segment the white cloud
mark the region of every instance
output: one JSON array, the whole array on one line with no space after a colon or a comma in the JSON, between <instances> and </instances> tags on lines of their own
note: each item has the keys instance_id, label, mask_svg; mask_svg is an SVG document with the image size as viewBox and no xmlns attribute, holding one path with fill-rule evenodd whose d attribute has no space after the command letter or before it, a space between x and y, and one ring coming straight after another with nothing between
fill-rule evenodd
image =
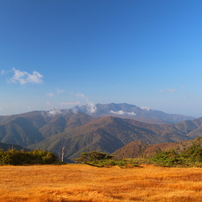
<instances>
[{"instance_id":1,"label":"white cloud","mask_svg":"<svg viewBox=\"0 0 202 202\"><path fill-rule=\"evenodd\" d=\"M136 116L136 113L132 112L124 112L123 110L115 111L111 110L110 113L119 115L123 115Z\"/></svg>"},{"instance_id":2,"label":"white cloud","mask_svg":"<svg viewBox=\"0 0 202 202\"><path fill-rule=\"evenodd\" d=\"M75 95L78 97L83 97L84 99L85 95L84 94L78 93Z\"/></svg>"},{"instance_id":3,"label":"white cloud","mask_svg":"<svg viewBox=\"0 0 202 202\"><path fill-rule=\"evenodd\" d=\"M51 116L58 114L62 114L62 111L59 109L54 109L49 111L49 115L53 115Z\"/></svg>"},{"instance_id":4,"label":"white cloud","mask_svg":"<svg viewBox=\"0 0 202 202\"><path fill-rule=\"evenodd\" d=\"M93 102L89 101L88 97L81 93L77 93L76 96L82 98L84 98L87 103L86 106L87 104L87 112L90 113L95 113L97 109L97 108L96 106Z\"/></svg>"},{"instance_id":5,"label":"white cloud","mask_svg":"<svg viewBox=\"0 0 202 202\"><path fill-rule=\"evenodd\" d=\"M136 116L136 113L132 112L126 112L126 114L132 116Z\"/></svg>"},{"instance_id":6,"label":"white cloud","mask_svg":"<svg viewBox=\"0 0 202 202\"><path fill-rule=\"evenodd\" d=\"M116 111L116 112L112 110L111 109L110 113L122 115L124 114L123 110Z\"/></svg>"},{"instance_id":7,"label":"white cloud","mask_svg":"<svg viewBox=\"0 0 202 202\"><path fill-rule=\"evenodd\" d=\"M141 109L149 111L152 110L148 107L144 106L145 107L140 107Z\"/></svg>"},{"instance_id":8,"label":"white cloud","mask_svg":"<svg viewBox=\"0 0 202 202\"><path fill-rule=\"evenodd\" d=\"M17 70L14 68L12 68L12 72L14 73L13 77L10 79L6 81L9 83L19 83L23 85L23 84L30 83L34 83L39 84L43 83L42 77L43 77L39 72L35 71L34 70L32 74L30 74L24 71ZM3 71L2 69L1 74L4 73L4 69Z\"/></svg>"},{"instance_id":9,"label":"white cloud","mask_svg":"<svg viewBox=\"0 0 202 202\"><path fill-rule=\"evenodd\" d=\"M0 75L5 75L7 72L5 70L1 70L0 73Z\"/></svg>"},{"instance_id":10,"label":"white cloud","mask_svg":"<svg viewBox=\"0 0 202 202\"><path fill-rule=\"evenodd\" d=\"M46 93L47 96L52 97L55 95L52 93Z\"/></svg>"},{"instance_id":11,"label":"white cloud","mask_svg":"<svg viewBox=\"0 0 202 202\"><path fill-rule=\"evenodd\" d=\"M87 109L88 113L95 113L97 109L96 105L92 102L88 101L87 105Z\"/></svg>"},{"instance_id":12,"label":"white cloud","mask_svg":"<svg viewBox=\"0 0 202 202\"><path fill-rule=\"evenodd\" d=\"M61 94L62 93L66 91L64 90L62 90L58 88L56 88L57 94Z\"/></svg>"}]
</instances>

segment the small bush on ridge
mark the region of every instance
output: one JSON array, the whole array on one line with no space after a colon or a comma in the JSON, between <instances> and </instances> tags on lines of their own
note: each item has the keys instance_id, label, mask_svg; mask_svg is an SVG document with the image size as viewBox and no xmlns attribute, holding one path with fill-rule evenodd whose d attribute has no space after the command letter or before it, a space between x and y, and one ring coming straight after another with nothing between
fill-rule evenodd
<instances>
[{"instance_id":1,"label":"small bush on ridge","mask_svg":"<svg viewBox=\"0 0 202 202\"><path fill-rule=\"evenodd\" d=\"M74 160L75 162L80 163L87 164L92 166L103 167L110 167L114 166L125 167L132 167L137 166L137 162L132 159L130 159L126 160L126 159L121 160L117 160L111 159L114 157L110 155L107 155L109 154L93 151L89 152L83 152L81 155L81 157Z\"/></svg>"}]
</instances>

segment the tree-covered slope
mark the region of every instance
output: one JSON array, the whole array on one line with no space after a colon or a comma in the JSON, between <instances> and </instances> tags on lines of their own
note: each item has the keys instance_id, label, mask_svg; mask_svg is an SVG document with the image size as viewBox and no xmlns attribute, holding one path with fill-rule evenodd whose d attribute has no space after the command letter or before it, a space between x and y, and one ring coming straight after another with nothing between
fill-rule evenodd
<instances>
[{"instance_id":1,"label":"tree-covered slope","mask_svg":"<svg viewBox=\"0 0 202 202\"><path fill-rule=\"evenodd\" d=\"M189 140L185 141L182 141L173 143L163 142L165 143L151 144L147 144L142 142L136 141L134 141L128 144L112 153L113 157L118 159L127 158L134 158L141 157L145 156L150 157L157 153L159 151L168 151L175 150L180 153L181 153L192 145L195 144L199 145L198 144L202 146L202 140L201 138L198 138Z\"/></svg>"},{"instance_id":2,"label":"tree-covered slope","mask_svg":"<svg viewBox=\"0 0 202 202\"><path fill-rule=\"evenodd\" d=\"M26 151L30 151L30 150L26 148L19 145L13 144L1 143L0 141L0 149L2 149L6 151L11 149L15 149L19 151L22 150Z\"/></svg>"},{"instance_id":3,"label":"tree-covered slope","mask_svg":"<svg viewBox=\"0 0 202 202\"><path fill-rule=\"evenodd\" d=\"M25 118L20 117L3 124L1 124L0 127L0 141L4 143L8 143L17 144L25 147L31 144L39 142L43 140L44 139L42 135L39 131L33 124L31 121Z\"/></svg>"},{"instance_id":4,"label":"tree-covered slope","mask_svg":"<svg viewBox=\"0 0 202 202\"><path fill-rule=\"evenodd\" d=\"M102 117L93 120L86 124L73 128L66 128L65 131L61 133L48 138L36 144L30 146L29 148L35 148L40 149L42 148L58 153L60 152L62 147L65 147L65 154L66 158L75 158L79 156L81 152L90 150L94 150L109 153L111 153L133 141L138 141L143 142L149 144L153 144L167 142L174 142L187 140L192 139L186 134L191 130L193 130L198 127L198 125L201 121L201 119L197 120L194 122L183 122L176 124L151 124L139 122L134 120L117 118L118 117Z\"/></svg>"},{"instance_id":5,"label":"tree-covered slope","mask_svg":"<svg viewBox=\"0 0 202 202\"><path fill-rule=\"evenodd\" d=\"M22 115L14 115L9 117L5 117L1 119L0 126L0 141L4 143L9 143L18 144L22 146L27 146L41 141L51 136L58 134L62 132L67 128L73 128L89 122L93 119L91 116L79 112L74 114L71 110L67 110L62 113L58 113L52 114L49 112L39 112L39 111L21 114Z\"/></svg>"}]
</instances>

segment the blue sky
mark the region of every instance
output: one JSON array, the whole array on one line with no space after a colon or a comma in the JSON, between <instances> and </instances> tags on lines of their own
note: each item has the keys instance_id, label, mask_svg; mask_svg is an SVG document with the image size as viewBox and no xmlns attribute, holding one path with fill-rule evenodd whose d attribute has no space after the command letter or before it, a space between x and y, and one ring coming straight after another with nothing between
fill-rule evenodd
<instances>
[{"instance_id":1,"label":"blue sky","mask_svg":"<svg viewBox=\"0 0 202 202\"><path fill-rule=\"evenodd\" d=\"M202 116L202 14L202 0L196 0L77 0L0 0L0 115L7 115L36 110L45 110L70 108L78 104L97 103L127 103L158 110L168 113L191 115L197 117Z\"/></svg>"}]
</instances>

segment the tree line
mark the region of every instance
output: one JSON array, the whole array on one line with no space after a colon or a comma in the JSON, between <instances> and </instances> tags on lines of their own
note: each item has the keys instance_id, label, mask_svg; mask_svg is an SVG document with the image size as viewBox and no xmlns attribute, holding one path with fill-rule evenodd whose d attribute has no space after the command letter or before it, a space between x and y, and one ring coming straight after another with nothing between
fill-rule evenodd
<instances>
[{"instance_id":1,"label":"tree line","mask_svg":"<svg viewBox=\"0 0 202 202\"><path fill-rule=\"evenodd\" d=\"M41 150L26 151L22 150L19 151L15 149L11 149L6 151L4 149L0 149L0 165L24 165L43 164L57 164L62 163L54 153Z\"/></svg>"}]
</instances>

